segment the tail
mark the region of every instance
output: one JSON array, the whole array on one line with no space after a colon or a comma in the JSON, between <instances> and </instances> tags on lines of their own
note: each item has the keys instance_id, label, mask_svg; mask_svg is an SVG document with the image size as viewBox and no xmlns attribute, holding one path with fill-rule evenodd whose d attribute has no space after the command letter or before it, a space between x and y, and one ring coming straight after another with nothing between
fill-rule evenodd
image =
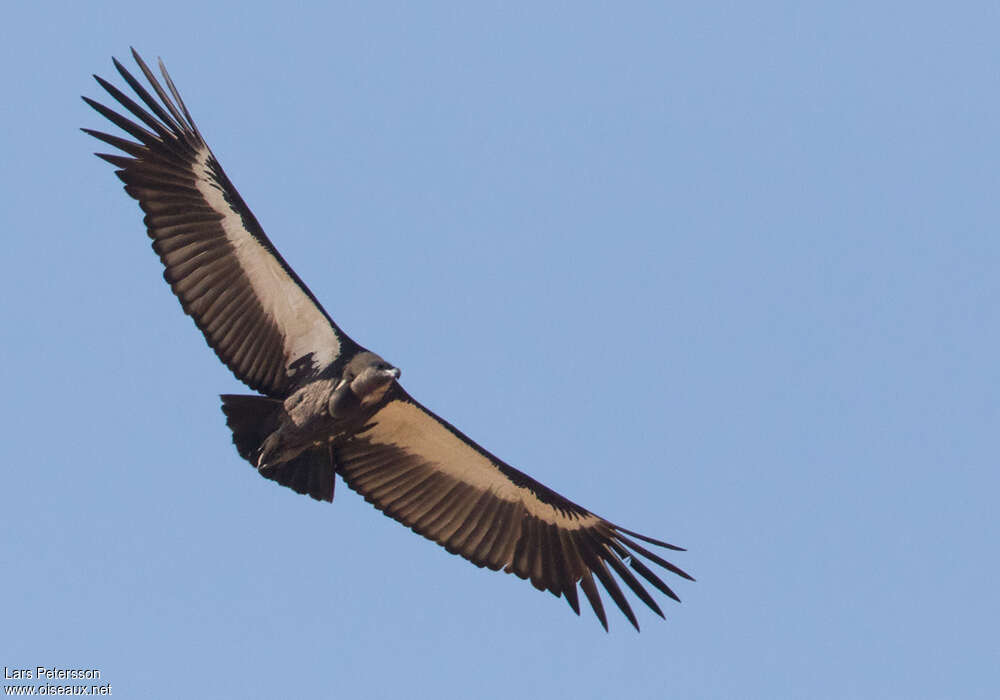
<instances>
[{"instance_id":1,"label":"tail","mask_svg":"<svg viewBox=\"0 0 1000 700\"><path fill-rule=\"evenodd\" d=\"M261 396L245 395L221 395L223 411L233 435L233 441L239 454L256 467L260 450L266 439L278 429L283 403L279 400ZM317 500L333 501L335 472L332 455L329 447L324 445L303 452L290 461L270 466L260 471L261 475Z\"/></svg>"},{"instance_id":2,"label":"tail","mask_svg":"<svg viewBox=\"0 0 1000 700\"><path fill-rule=\"evenodd\" d=\"M227 424L233 432L233 441L240 455L255 465L258 451L266 438L278 428L278 421L283 405L281 401L262 396L240 395L221 395L223 412L226 416Z\"/></svg>"}]
</instances>

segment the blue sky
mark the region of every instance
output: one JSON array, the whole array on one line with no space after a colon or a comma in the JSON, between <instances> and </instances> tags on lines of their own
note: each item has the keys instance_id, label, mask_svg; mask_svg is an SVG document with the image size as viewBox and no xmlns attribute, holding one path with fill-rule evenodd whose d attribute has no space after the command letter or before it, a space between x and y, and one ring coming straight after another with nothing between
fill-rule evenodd
<instances>
[{"instance_id":1,"label":"blue sky","mask_svg":"<svg viewBox=\"0 0 1000 700\"><path fill-rule=\"evenodd\" d=\"M368 4L254 6L178 3L19 4L7 14L1 62L5 273L0 276L3 482L0 665L98 667L118 697L410 697L993 698L1000 694L997 429L1000 416L999 64L997 5L900 3ZM244 389L214 357L163 282L137 209L79 127L106 127L77 97L101 95L90 73L112 78L111 55L125 59L131 44L148 58L163 57L205 137L279 249L346 332L402 368L407 390L501 457L605 518L689 548L673 559L699 580L676 584L683 604L665 603L666 622L642 609L639 635L616 613L610 632L518 579L476 569L381 515L340 483L334 505L318 504L256 476L231 445L216 395Z\"/></svg>"}]
</instances>

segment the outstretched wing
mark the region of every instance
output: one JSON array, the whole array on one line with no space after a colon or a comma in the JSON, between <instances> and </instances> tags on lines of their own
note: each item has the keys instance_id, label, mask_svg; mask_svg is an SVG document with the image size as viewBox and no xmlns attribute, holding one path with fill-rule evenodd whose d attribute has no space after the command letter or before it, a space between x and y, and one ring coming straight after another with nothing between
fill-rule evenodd
<instances>
[{"instance_id":1,"label":"outstretched wing","mask_svg":"<svg viewBox=\"0 0 1000 700\"><path fill-rule=\"evenodd\" d=\"M578 615L578 583L605 629L608 621L594 580L595 576L636 629L639 624L612 571L645 603L662 618L662 611L636 575L676 601L678 597L640 557L689 580L688 574L634 540L677 551L681 548L624 529L595 515L496 458L415 401L397 384L391 389L383 405L351 439L334 449L337 468L347 484L382 512L478 566L508 572L531 581L536 588L564 597Z\"/></svg>"},{"instance_id":2,"label":"outstretched wing","mask_svg":"<svg viewBox=\"0 0 1000 700\"><path fill-rule=\"evenodd\" d=\"M129 140L90 129L82 130L128 155L96 154L114 165L127 193L139 202L153 247L165 266L164 277L218 356L248 387L274 397L285 397L296 384L332 364L344 351L357 346L338 329L305 285L277 252L203 139L161 61L159 67L169 94L135 51L131 53L156 96L153 95L115 59L113 64L146 108L103 79L94 78L130 114L126 117L85 96L86 103L136 140Z\"/></svg>"}]
</instances>

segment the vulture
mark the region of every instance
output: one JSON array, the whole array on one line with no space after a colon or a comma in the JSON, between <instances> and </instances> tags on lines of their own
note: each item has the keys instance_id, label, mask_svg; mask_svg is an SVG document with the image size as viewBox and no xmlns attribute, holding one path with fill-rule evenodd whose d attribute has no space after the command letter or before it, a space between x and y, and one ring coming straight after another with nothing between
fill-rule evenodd
<instances>
[{"instance_id":1,"label":"vulture","mask_svg":"<svg viewBox=\"0 0 1000 700\"><path fill-rule=\"evenodd\" d=\"M583 508L499 459L410 396L399 382L400 370L346 336L276 249L206 143L161 61L159 79L133 48L132 54L146 85L114 58L114 66L134 96L95 75L96 82L118 103L114 109L84 96L86 103L131 138L83 128L84 132L121 152L95 154L114 166L127 194L139 202L152 246L164 266L164 278L220 360L257 395L221 395L222 409L238 453L264 477L320 501L332 502L336 475L386 515L476 565L513 574L565 600L579 616L578 584L604 629L609 628L597 581L637 631L639 624L619 580L660 617L664 614L646 585L679 602L653 565L685 579L694 580L652 548L684 551L677 546L628 530Z\"/></svg>"}]
</instances>

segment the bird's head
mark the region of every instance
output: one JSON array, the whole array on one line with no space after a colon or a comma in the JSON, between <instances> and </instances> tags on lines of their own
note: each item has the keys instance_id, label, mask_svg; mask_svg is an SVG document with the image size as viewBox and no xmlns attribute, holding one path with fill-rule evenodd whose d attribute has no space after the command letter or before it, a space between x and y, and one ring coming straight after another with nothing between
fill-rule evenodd
<instances>
[{"instance_id":1,"label":"bird's head","mask_svg":"<svg viewBox=\"0 0 1000 700\"><path fill-rule=\"evenodd\" d=\"M401 371L374 353L365 351L352 358L345 368L342 381L349 386L350 390L362 405L367 405L379 400L390 386L401 375Z\"/></svg>"}]
</instances>

